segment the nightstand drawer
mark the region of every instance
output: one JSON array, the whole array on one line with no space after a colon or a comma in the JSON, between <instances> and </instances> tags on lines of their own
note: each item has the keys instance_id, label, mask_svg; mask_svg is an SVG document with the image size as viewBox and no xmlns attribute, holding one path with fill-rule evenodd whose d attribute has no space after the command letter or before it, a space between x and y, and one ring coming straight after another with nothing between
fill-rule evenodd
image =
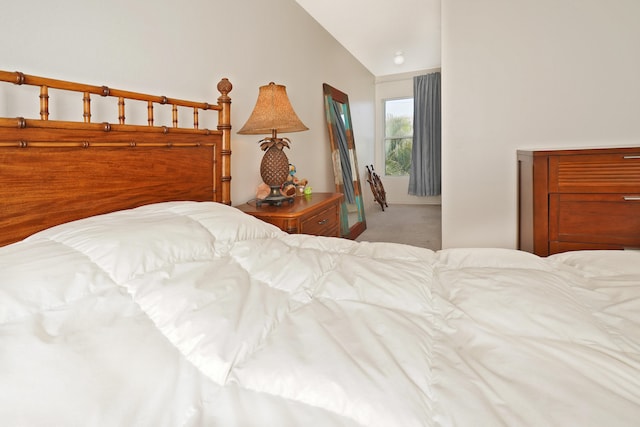
<instances>
[{"instance_id":1,"label":"nightstand drawer","mask_svg":"<svg viewBox=\"0 0 640 427\"><path fill-rule=\"evenodd\" d=\"M338 235L339 215L338 206L333 205L317 214L305 219L301 220L301 233L326 236L334 236Z\"/></svg>"}]
</instances>

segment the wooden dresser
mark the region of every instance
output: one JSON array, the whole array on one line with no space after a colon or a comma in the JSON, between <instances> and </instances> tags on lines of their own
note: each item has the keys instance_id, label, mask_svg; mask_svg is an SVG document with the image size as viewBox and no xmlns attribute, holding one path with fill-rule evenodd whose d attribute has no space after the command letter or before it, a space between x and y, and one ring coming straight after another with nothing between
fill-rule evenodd
<instances>
[{"instance_id":1,"label":"wooden dresser","mask_svg":"<svg viewBox=\"0 0 640 427\"><path fill-rule=\"evenodd\" d=\"M640 248L640 147L619 148L518 151L519 197L519 231L518 248L542 256L571 250Z\"/></svg>"},{"instance_id":2,"label":"wooden dresser","mask_svg":"<svg viewBox=\"0 0 640 427\"><path fill-rule=\"evenodd\" d=\"M343 197L341 193L315 193L308 195L296 196L291 204L285 202L280 206L272 206L264 204L259 207L253 201L236 207L239 209L266 222L270 223L291 234L307 234L340 237L340 224L339 219L340 207Z\"/></svg>"}]
</instances>

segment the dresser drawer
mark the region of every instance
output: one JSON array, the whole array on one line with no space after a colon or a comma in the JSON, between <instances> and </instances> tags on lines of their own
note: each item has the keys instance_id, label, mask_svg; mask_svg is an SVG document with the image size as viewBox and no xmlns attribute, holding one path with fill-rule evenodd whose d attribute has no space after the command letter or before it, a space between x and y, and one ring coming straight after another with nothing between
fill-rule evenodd
<instances>
[{"instance_id":1,"label":"dresser drawer","mask_svg":"<svg viewBox=\"0 0 640 427\"><path fill-rule=\"evenodd\" d=\"M636 153L614 154L589 154L549 156L549 192L554 193L618 193L631 192L640 193L640 151Z\"/></svg>"},{"instance_id":2,"label":"dresser drawer","mask_svg":"<svg viewBox=\"0 0 640 427\"><path fill-rule=\"evenodd\" d=\"M549 239L557 247L558 242L592 244L590 248L582 245L581 249L600 249L612 244L615 248L634 247L640 247L640 193L632 194L553 194L549 195Z\"/></svg>"},{"instance_id":3,"label":"dresser drawer","mask_svg":"<svg viewBox=\"0 0 640 427\"><path fill-rule=\"evenodd\" d=\"M338 236L339 219L338 212L339 206L333 205L324 210L307 218L303 218L301 221L301 226L300 233L309 234L325 236Z\"/></svg>"},{"instance_id":4,"label":"dresser drawer","mask_svg":"<svg viewBox=\"0 0 640 427\"><path fill-rule=\"evenodd\" d=\"M626 246L617 244L591 243L568 242L558 241L549 241L549 248L551 254L552 254L570 251L585 250L622 250L630 246ZM636 247L630 247L634 249Z\"/></svg>"}]
</instances>

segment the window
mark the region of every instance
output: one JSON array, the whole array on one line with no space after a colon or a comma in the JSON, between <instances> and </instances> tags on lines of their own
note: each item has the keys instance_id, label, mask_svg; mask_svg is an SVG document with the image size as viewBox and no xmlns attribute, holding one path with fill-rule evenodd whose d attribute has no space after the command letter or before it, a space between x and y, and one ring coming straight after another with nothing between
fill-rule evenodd
<instances>
[{"instance_id":1,"label":"window","mask_svg":"<svg viewBox=\"0 0 640 427\"><path fill-rule=\"evenodd\" d=\"M385 159L385 175L390 176L405 176L409 175L410 168L413 137L413 98L402 98L400 99L389 99L384 101L385 131L384 141Z\"/></svg>"}]
</instances>

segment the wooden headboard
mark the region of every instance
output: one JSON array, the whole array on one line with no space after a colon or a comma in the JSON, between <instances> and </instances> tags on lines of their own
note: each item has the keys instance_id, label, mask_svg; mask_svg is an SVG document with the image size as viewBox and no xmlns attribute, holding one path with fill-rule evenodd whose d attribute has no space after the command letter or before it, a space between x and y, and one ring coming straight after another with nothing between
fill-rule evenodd
<instances>
[{"instance_id":1,"label":"wooden headboard","mask_svg":"<svg viewBox=\"0 0 640 427\"><path fill-rule=\"evenodd\" d=\"M230 195L230 93L232 86L226 78L216 85L220 94L215 104L188 101L34 76L16 72L0 71L0 83L39 87L39 118L0 118L0 246L15 242L33 233L55 225L86 217L157 202L184 200L211 201L231 204ZM78 121L49 120L49 90L75 93L82 116ZM116 98L118 123L92 123L91 95ZM125 124L126 107L131 100L146 103L147 125ZM172 126L155 126L154 105L171 105ZM199 129L200 114L207 110L217 111L217 130ZM178 119L185 108L193 111L193 127L179 126Z\"/></svg>"}]
</instances>

